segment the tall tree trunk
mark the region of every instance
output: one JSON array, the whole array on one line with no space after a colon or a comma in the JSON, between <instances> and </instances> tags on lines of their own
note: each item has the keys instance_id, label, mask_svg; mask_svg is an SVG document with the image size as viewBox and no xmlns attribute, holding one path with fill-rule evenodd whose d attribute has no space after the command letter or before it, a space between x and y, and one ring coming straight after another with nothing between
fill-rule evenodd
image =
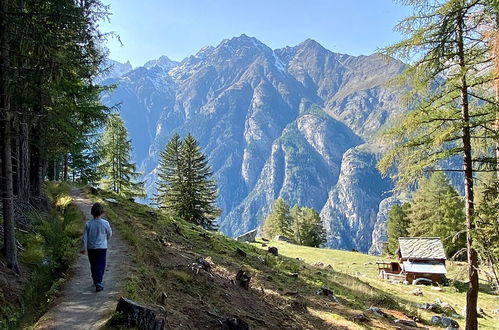
<instances>
[{"instance_id":1,"label":"tall tree trunk","mask_svg":"<svg viewBox=\"0 0 499 330\"><path fill-rule=\"evenodd\" d=\"M5 255L8 267L19 273L17 257L17 249L15 235L13 196L12 163L11 121L9 88L9 71L10 67L9 60L9 51L8 18L7 14L8 10L8 0L0 0L0 117L2 134L3 138L2 159L2 172L3 176L2 197L4 236L4 242L3 251Z\"/></svg>"},{"instance_id":2,"label":"tall tree trunk","mask_svg":"<svg viewBox=\"0 0 499 330\"><path fill-rule=\"evenodd\" d=\"M495 18L495 33L493 53L495 64L495 73L496 77L494 86L495 88L495 99L496 103L495 110L496 117L495 118L495 131L498 136L499 134L499 13L496 13ZM499 182L499 135L495 140L496 172L496 178ZM499 190L499 183L497 188Z\"/></svg>"},{"instance_id":3,"label":"tall tree trunk","mask_svg":"<svg viewBox=\"0 0 499 330\"><path fill-rule=\"evenodd\" d=\"M34 205L39 205L42 193L43 173L44 161L42 148L41 147L42 129L38 120L32 127L31 132L31 138L30 169L30 176L31 198L33 199ZM37 71L36 84L36 99L33 108L34 115L38 116L42 115L43 110L42 87L42 73ZM35 54L39 52L37 47Z\"/></svg>"},{"instance_id":4,"label":"tall tree trunk","mask_svg":"<svg viewBox=\"0 0 499 330\"><path fill-rule=\"evenodd\" d=\"M64 154L64 158L63 163L64 161L63 168L63 181L68 181L68 153Z\"/></svg>"},{"instance_id":5,"label":"tall tree trunk","mask_svg":"<svg viewBox=\"0 0 499 330\"><path fill-rule=\"evenodd\" d=\"M18 196L20 191L19 172L19 124L17 120L13 122L11 132L12 150L11 148L12 154L12 160L13 182L13 192L14 196Z\"/></svg>"},{"instance_id":6,"label":"tall tree trunk","mask_svg":"<svg viewBox=\"0 0 499 330\"><path fill-rule=\"evenodd\" d=\"M4 242L3 251L5 255L8 267L19 273L19 270L17 258L17 250L15 234L15 230L13 188L12 158L11 147L11 133L9 113L4 117L2 126L3 134L3 140L4 144L2 158L4 182L3 201L3 216L4 220L3 224L4 228Z\"/></svg>"},{"instance_id":7,"label":"tall tree trunk","mask_svg":"<svg viewBox=\"0 0 499 330\"><path fill-rule=\"evenodd\" d=\"M477 316L478 282L478 258L477 253L473 246L473 240L472 236L475 229L474 216L473 170L472 166L471 149L471 139L469 114L468 91L468 87L466 77L466 64L464 52L463 32L464 24L462 16L460 14L457 24L457 37L459 65L463 73L461 80L461 119L463 126L462 130L463 134L462 138L464 155L464 162L463 166L464 172L465 200L465 205L467 229L467 251L468 263L469 285L466 298L466 330L472 330L478 329Z\"/></svg>"},{"instance_id":8,"label":"tall tree trunk","mask_svg":"<svg viewBox=\"0 0 499 330\"><path fill-rule=\"evenodd\" d=\"M38 143L41 136L40 131L39 133L40 128L35 124L31 131L32 139L31 139L30 166L30 179L31 197L34 205L38 205L40 201L42 188L42 183L41 174L43 165L41 157L41 152L40 147Z\"/></svg>"},{"instance_id":9,"label":"tall tree trunk","mask_svg":"<svg viewBox=\"0 0 499 330\"><path fill-rule=\"evenodd\" d=\"M19 197L21 200L26 202L29 201L30 195L30 190L29 169L30 165L29 154L29 130L28 125L25 121L20 123L19 150L19 182L20 188L19 193Z\"/></svg>"}]
</instances>

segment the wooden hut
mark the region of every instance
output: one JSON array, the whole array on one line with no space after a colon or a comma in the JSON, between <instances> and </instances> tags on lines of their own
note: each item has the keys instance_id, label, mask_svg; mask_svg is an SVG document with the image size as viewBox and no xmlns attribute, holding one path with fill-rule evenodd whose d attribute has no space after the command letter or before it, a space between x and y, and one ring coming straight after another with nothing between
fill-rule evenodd
<instances>
[{"instance_id":1,"label":"wooden hut","mask_svg":"<svg viewBox=\"0 0 499 330\"><path fill-rule=\"evenodd\" d=\"M446 259L444 248L440 238L436 237L401 237L399 240L399 247L396 253L398 257L398 262L378 262L378 268L380 277L389 280L407 281L410 283L417 284L422 281L441 283L445 277L446 271L445 263Z\"/></svg>"}]
</instances>

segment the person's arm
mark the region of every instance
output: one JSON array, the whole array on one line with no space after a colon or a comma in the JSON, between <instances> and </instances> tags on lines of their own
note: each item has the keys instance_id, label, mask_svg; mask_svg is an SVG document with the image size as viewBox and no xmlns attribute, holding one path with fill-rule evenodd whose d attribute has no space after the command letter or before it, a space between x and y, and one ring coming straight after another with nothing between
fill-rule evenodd
<instances>
[{"instance_id":1,"label":"person's arm","mask_svg":"<svg viewBox=\"0 0 499 330\"><path fill-rule=\"evenodd\" d=\"M107 237L108 241L109 239L112 235L112 230L110 225L108 222L107 231Z\"/></svg>"},{"instance_id":2,"label":"person's arm","mask_svg":"<svg viewBox=\"0 0 499 330\"><path fill-rule=\"evenodd\" d=\"M82 243L80 253L84 254L87 248L87 244L88 236L87 229L88 223L85 224L83 235L82 238Z\"/></svg>"}]
</instances>

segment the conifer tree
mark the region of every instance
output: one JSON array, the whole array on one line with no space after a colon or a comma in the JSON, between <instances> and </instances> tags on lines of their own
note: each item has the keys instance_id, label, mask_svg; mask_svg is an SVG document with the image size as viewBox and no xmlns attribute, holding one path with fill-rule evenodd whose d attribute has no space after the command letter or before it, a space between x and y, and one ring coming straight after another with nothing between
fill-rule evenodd
<instances>
[{"instance_id":1,"label":"conifer tree","mask_svg":"<svg viewBox=\"0 0 499 330\"><path fill-rule=\"evenodd\" d=\"M313 247L319 247L326 242L326 232L323 226L323 224L318 212L312 208L304 207L302 210L302 220L300 223L301 241L302 239L301 245Z\"/></svg>"},{"instance_id":2,"label":"conifer tree","mask_svg":"<svg viewBox=\"0 0 499 330\"><path fill-rule=\"evenodd\" d=\"M115 114L108 119L102 140L102 162L100 166L100 170L102 175L101 183L105 189L111 190L125 197L144 197L145 193L143 187L143 183L136 180L142 175L135 170L135 164L131 162L131 154L132 146L124 123L120 116Z\"/></svg>"},{"instance_id":3,"label":"conifer tree","mask_svg":"<svg viewBox=\"0 0 499 330\"><path fill-rule=\"evenodd\" d=\"M492 141L498 136L494 127L497 111L493 94L490 90L491 83L496 79L489 46L480 28L490 12L497 13L499 6L498 1L456 0L435 1L421 0L411 0L403 3L414 7L413 16L404 19L397 27L408 38L386 49L386 54L399 57L411 63L400 81L409 82L412 88L407 98L409 107L414 109L384 136L393 144L389 152L384 156L379 165L381 170L387 174L391 165L397 165L397 170L394 175L399 187L412 183L422 176L424 172L437 166L439 161L457 155L463 158L463 169L445 169L462 171L464 175L466 227L469 279L469 287L467 297L466 329L477 329L478 269L478 257L473 244L473 233L475 229L475 218L473 184L474 171L482 163L491 162L493 148L485 148L486 154L478 154L472 144L472 139L483 135L483 129L493 133Z\"/></svg>"},{"instance_id":4,"label":"conifer tree","mask_svg":"<svg viewBox=\"0 0 499 330\"><path fill-rule=\"evenodd\" d=\"M176 216L209 229L216 229L215 221L220 213L220 209L216 206L217 192L217 187L215 182L211 179L212 175L211 167L206 157L201 151L199 144L191 134L188 134L183 141L176 133L168 143L162 153L158 170L158 178L157 185L158 193L156 197L156 202Z\"/></svg>"},{"instance_id":5,"label":"conifer tree","mask_svg":"<svg viewBox=\"0 0 499 330\"><path fill-rule=\"evenodd\" d=\"M286 203L283 198L278 198L273 205L271 213L265 218L263 225L263 232L265 236L272 239L277 235L282 235L291 238L293 233L291 226L292 226L292 220L289 207Z\"/></svg>"},{"instance_id":6,"label":"conifer tree","mask_svg":"<svg viewBox=\"0 0 499 330\"><path fill-rule=\"evenodd\" d=\"M302 245L303 245L303 234L302 230L304 219L303 209L297 204L296 204L290 209L291 225L291 231L293 232L294 240L297 244Z\"/></svg>"},{"instance_id":7,"label":"conifer tree","mask_svg":"<svg viewBox=\"0 0 499 330\"><path fill-rule=\"evenodd\" d=\"M179 215L183 218L191 222L201 225L206 228L213 229L216 227L214 223L215 219L220 215L220 211L216 205L217 191L217 187L215 183L211 178L212 174L211 168L205 155L201 151L199 144L191 134L188 134L183 141L180 164L182 169L182 177L183 183L181 192L184 197L184 207Z\"/></svg>"},{"instance_id":8,"label":"conifer tree","mask_svg":"<svg viewBox=\"0 0 499 330\"><path fill-rule=\"evenodd\" d=\"M433 172L429 179L421 180L419 188L414 194L410 207L407 213L410 223L408 232L412 236L420 236L441 237L447 256L451 258L458 252L465 248L466 243L464 229L465 225L464 206L462 199L448 181L443 172Z\"/></svg>"},{"instance_id":9,"label":"conifer tree","mask_svg":"<svg viewBox=\"0 0 499 330\"><path fill-rule=\"evenodd\" d=\"M185 212L180 210L183 206L183 181L182 170L183 166L181 157L183 142L178 134L174 134L167 144L164 150L160 154L156 185L157 187L157 194L155 197L155 201L157 205L163 208L173 210L178 210L179 214Z\"/></svg>"},{"instance_id":10,"label":"conifer tree","mask_svg":"<svg viewBox=\"0 0 499 330\"><path fill-rule=\"evenodd\" d=\"M480 175L479 185L477 189L477 229L474 237L481 261L481 268L485 276L490 284L492 289L499 293L499 223L498 219L499 201L499 183L496 179L496 173L491 172Z\"/></svg>"},{"instance_id":11,"label":"conifer tree","mask_svg":"<svg viewBox=\"0 0 499 330\"><path fill-rule=\"evenodd\" d=\"M6 256L7 266L18 272L14 219L14 199L40 206L43 180L46 175L47 162L63 168L63 177L67 177L68 153L75 153L75 141L105 118L105 109L98 101L99 87L92 82L105 55L100 43L106 38L98 29L98 21L108 16L107 7L98 0L79 1L67 0L22 1L1 0L0 5L0 142L2 168L0 190L2 201L5 240L2 250Z\"/></svg>"},{"instance_id":12,"label":"conifer tree","mask_svg":"<svg viewBox=\"0 0 499 330\"><path fill-rule=\"evenodd\" d=\"M410 206L410 203L406 203L402 205L395 205L391 208L388 216L387 229L388 242L387 247L387 252L390 254L394 254L398 247L398 239L401 237L407 237L409 233L408 231L409 223L407 212Z\"/></svg>"}]
</instances>

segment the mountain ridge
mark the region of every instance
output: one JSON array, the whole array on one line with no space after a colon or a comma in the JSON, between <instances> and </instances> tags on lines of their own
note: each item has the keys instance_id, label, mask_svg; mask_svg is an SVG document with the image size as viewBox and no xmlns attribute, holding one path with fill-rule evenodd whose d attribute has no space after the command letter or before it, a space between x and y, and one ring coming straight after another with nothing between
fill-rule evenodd
<instances>
[{"instance_id":1,"label":"mountain ridge","mask_svg":"<svg viewBox=\"0 0 499 330\"><path fill-rule=\"evenodd\" d=\"M404 64L395 60L387 60L378 54L358 57L331 52L310 38L297 45L273 50L255 38L242 35L221 41L216 47L208 46L179 62L174 62L165 57L148 62L148 67L137 68L112 81L119 84L115 92L102 96L105 104L122 103L121 111L135 145L134 155L146 177L148 192L153 194L155 171L159 153L173 133L194 134L210 160L219 186L219 204L224 211L220 219L220 228L228 235L237 235L261 225L275 198L284 197L292 206L296 203L313 207L320 211L329 237L328 245L340 248L354 248L367 252L378 238L372 236L380 203L390 195L368 186L380 183L388 192L392 184L384 179L373 182L362 182L351 173L341 170L345 155L350 149L365 145L363 152L348 152L352 164L367 164L364 170L379 176L375 164L377 146L372 137L391 119L406 111L397 103L404 90L389 87L386 83L403 70ZM338 191L348 188L356 196L369 196L367 205L357 205ZM327 202L331 195L337 196L334 203ZM156 65L162 58L165 65ZM337 182L343 182L344 186L337 186Z\"/></svg>"}]
</instances>

